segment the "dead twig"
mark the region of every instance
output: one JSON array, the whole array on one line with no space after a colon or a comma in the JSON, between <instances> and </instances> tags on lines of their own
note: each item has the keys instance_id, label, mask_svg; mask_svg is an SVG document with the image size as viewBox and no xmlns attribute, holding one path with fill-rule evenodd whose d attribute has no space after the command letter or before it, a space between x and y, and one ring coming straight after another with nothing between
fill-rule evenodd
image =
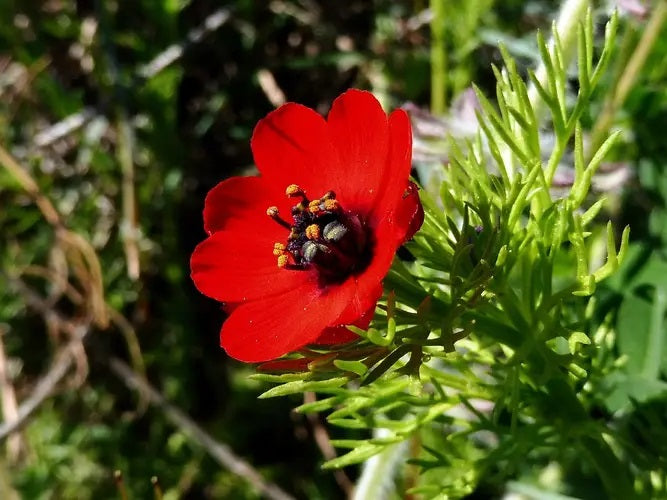
<instances>
[{"instance_id":1,"label":"dead twig","mask_svg":"<svg viewBox=\"0 0 667 500\"><path fill-rule=\"evenodd\" d=\"M260 69L257 73L257 77L259 85L269 101L274 107L278 107L286 103L286 95L279 86L272 73L267 69Z\"/></svg>"},{"instance_id":2,"label":"dead twig","mask_svg":"<svg viewBox=\"0 0 667 500\"><path fill-rule=\"evenodd\" d=\"M230 18L230 9L220 8L205 18L203 23L189 32L183 42L169 46L149 62L138 69L137 72L138 76L145 79L149 79L153 77L182 57L186 49L191 45L200 42L207 35L215 31L225 24Z\"/></svg>"},{"instance_id":3,"label":"dead twig","mask_svg":"<svg viewBox=\"0 0 667 500\"><path fill-rule=\"evenodd\" d=\"M264 480L261 474L246 461L234 454L230 447L217 441L191 419L184 412L167 401L162 394L145 379L134 372L129 366L119 359L113 358L108 362L112 372L122 380L128 388L142 391L146 395L151 403L161 409L169 421L176 426L193 441L203 447L211 457L215 459L219 464L239 476L245 479L268 498L275 500L289 500L294 498L275 485Z\"/></svg>"},{"instance_id":4,"label":"dead twig","mask_svg":"<svg viewBox=\"0 0 667 500\"><path fill-rule=\"evenodd\" d=\"M37 184L31 176L23 169L9 152L0 144L0 164L4 166L19 184L33 200L40 210L49 224L57 228L64 226L59 214L49 199L42 194Z\"/></svg>"},{"instance_id":5,"label":"dead twig","mask_svg":"<svg viewBox=\"0 0 667 500\"><path fill-rule=\"evenodd\" d=\"M111 321L120 331L125 341L132 366L132 369L144 378L146 373L145 365L137 335L133 326L127 318L110 306L108 306L108 312ZM141 390L137 390L139 396L136 413L143 414L147 408L149 403L148 399L148 395Z\"/></svg>"},{"instance_id":6,"label":"dead twig","mask_svg":"<svg viewBox=\"0 0 667 500\"><path fill-rule=\"evenodd\" d=\"M72 366L76 363L81 375L81 357L83 348L82 343L90 329L92 318L78 322L74 322L64 317L52 308L49 302L30 289L20 278L13 278L1 273L11 286L18 289L23 296L27 304L41 314L44 320L55 325L58 329L66 332L70 340L57 354L49 370L36 384L29 397L22 402L16 412L16 418L4 422L0 427L0 441L24 426L28 419L53 392L58 383L64 378ZM84 362L87 370L87 362Z\"/></svg>"},{"instance_id":7,"label":"dead twig","mask_svg":"<svg viewBox=\"0 0 667 500\"><path fill-rule=\"evenodd\" d=\"M122 197L122 220L120 226L120 231L126 258L128 276L133 280L137 280L140 275L140 259L139 242L140 230L138 221L137 206L135 190L135 173L133 153L134 149L134 132L127 119L127 114L124 108L119 110L118 115L116 156L121 167L122 177L121 187Z\"/></svg>"},{"instance_id":8,"label":"dead twig","mask_svg":"<svg viewBox=\"0 0 667 500\"><path fill-rule=\"evenodd\" d=\"M54 143L80 129L87 123L97 116L95 109L91 107L86 107L56 123L44 130L38 133L34 137L34 145L39 148L44 148Z\"/></svg>"},{"instance_id":9,"label":"dead twig","mask_svg":"<svg viewBox=\"0 0 667 500\"><path fill-rule=\"evenodd\" d=\"M180 59L188 48L204 39L207 35L215 31L225 24L232 17L229 9L222 8L215 11L204 19L203 23L190 31L184 41L169 46L147 63L138 67L136 71L136 80L134 86L140 85L144 81L152 78ZM93 107L87 107L68 116L35 135L34 140L34 146L41 148L47 147L75 132L104 112Z\"/></svg>"},{"instance_id":10,"label":"dead twig","mask_svg":"<svg viewBox=\"0 0 667 500\"><path fill-rule=\"evenodd\" d=\"M29 418L53 392L58 383L64 378L74 363L74 353L72 348L85 336L88 330L84 325L77 325L77 339L70 342L56 357L51 367L48 371L38 382L28 398L23 402L19 406L14 420L5 422L0 426L0 440L15 432L19 429L23 427Z\"/></svg>"},{"instance_id":11,"label":"dead twig","mask_svg":"<svg viewBox=\"0 0 667 500\"><path fill-rule=\"evenodd\" d=\"M307 418L312 428L315 441L323 456L328 461L337 457L335 449L331 443L330 438L325 426L322 423L317 413L308 413ZM345 493L349 499L354 491L354 484L345 473L342 469L338 469L333 472L335 480L339 486ZM304 403L314 403L316 400L316 395L312 392L306 392L304 395Z\"/></svg>"},{"instance_id":12,"label":"dead twig","mask_svg":"<svg viewBox=\"0 0 667 500\"><path fill-rule=\"evenodd\" d=\"M140 344L134 327L130 321L123 315L108 304L106 304L107 314L112 324L118 328L126 344L133 369L144 376L146 371ZM21 269L21 274L25 276L34 276L48 280L74 304L80 306L85 303L85 296L62 276L51 269L35 265L31 265ZM30 290L29 305L37 308L44 318L48 325L54 325L58 327L58 319L48 318L48 314L54 303L53 297L49 295L49 299L38 300L38 296ZM7 277L25 295L28 288L23 281L17 278ZM147 400L143 397L139 400L137 412L143 413L147 406Z\"/></svg>"},{"instance_id":13,"label":"dead twig","mask_svg":"<svg viewBox=\"0 0 667 500\"><path fill-rule=\"evenodd\" d=\"M60 215L50 200L41 191L37 183L30 175L2 145L0 145L0 165L4 166L21 187L33 200L42 213L46 221L53 227L57 240L61 243L79 283L86 290L87 304L97 326L103 329L108 326L108 320L104 295L101 266L95 251L87 240L79 234L71 231L65 225Z\"/></svg>"},{"instance_id":14,"label":"dead twig","mask_svg":"<svg viewBox=\"0 0 667 500\"><path fill-rule=\"evenodd\" d=\"M63 332L67 335L69 342L66 348L70 353L76 363L76 379L74 385L78 386L83 383L88 373L88 362L83 343L83 338L94 322L94 317L89 315L76 321L66 318L52 308L51 302L32 290L20 277L7 276L3 273L1 274L6 277L7 282L22 295L27 305L35 310L41 315L48 327L53 329L56 333Z\"/></svg>"},{"instance_id":15,"label":"dead twig","mask_svg":"<svg viewBox=\"0 0 667 500\"><path fill-rule=\"evenodd\" d=\"M0 392L2 400L2 412L5 421L12 421L18 419L18 408L15 390L10 377L7 358L5 353L4 342L3 338L5 333L4 329L0 326ZM22 436L18 433L10 434L7 444L7 452L8 458L11 463L17 462L21 455L25 446Z\"/></svg>"}]
</instances>

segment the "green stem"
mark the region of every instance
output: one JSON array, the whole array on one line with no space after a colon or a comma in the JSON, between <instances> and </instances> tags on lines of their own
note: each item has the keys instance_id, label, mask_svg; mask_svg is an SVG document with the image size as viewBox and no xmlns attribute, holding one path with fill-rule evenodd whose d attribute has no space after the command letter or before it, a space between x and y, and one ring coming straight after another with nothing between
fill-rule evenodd
<instances>
[{"instance_id":1,"label":"green stem","mask_svg":"<svg viewBox=\"0 0 667 500\"><path fill-rule=\"evenodd\" d=\"M580 439L581 448L584 454L590 459L599 475L606 490L607 496L610 500L624 500L631 499L636 497L626 466L622 464L613 452L602 436L594 438L589 436L586 436Z\"/></svg>"},{"instance_id":2,"label":"green stem","mask_svg":"<svg viewBox=\"0 0 667 500\"><path fill-rule=\"evenodd\" d=\"M572 434L576 436L578 446L582 454L588 458L595 468L606 490L606 498L613 500L627 500L636 498L631 477L627 466L620 461L604 438L604 432L597 423L592 420L588 412L577 396L574 390L567 381L567 376L559 371L560 375L545 384L550 401L558 401L557 405L549 409L555 421L560 423L562 427L561 431L563 435Z\"/></svg>"},{"instance_id":3,"label":"green stem","mask_svg":"<svg viewBox=\"0 0 667 500\"><path fill-rule=\"evenodd\" d=\"M645 356L642 373L647 379L658 379L660 375L664 339L665 325L664 320L665 312L667 308L667 293L664 287L657 286L655 290L655 294L652 308L648 339L649 343Z\"/></svg>"},{"instance_id":4,"label":"green stem","mask_svg":"<svg viewBox=\"0 0 667 500\"><path fill-rule=\"evenodd\" d=\"M389 446L385 447L383 451L367 460L364 465L361 476L358 481L353 495L351 500L360 500L374 498L384 498L396 492L395 482L394 479L397 474L398 470L409 451L407 442L402 442ZM386 437L391 434L385 429L374 429L374 437L379 438Z\"/></svg>"},{"instance_id":5,"label":"green stem","mask_svg":"<svg viewBox=\"0 0 667 500\"><path fill-rule=\"evenodd\" d=\"M667 1L659 0L654 9L643 34L619 79L613 92L606 101L600 116L593 129L593 150L594 152L605 139L614 117L619 108L623 105L628 94L633 87L649 55L659 36L667 17Z\"/></svg>"},{"instance_id":6,"label":"green stem","mask_svg":"<svg viewBox=\"0 0 667 500\"><path fill-rule=\"evenodd\" d=\"M611 447L604 438L604 432L597 423L592 420L588 412L577 396L575 391L567 381L567 376L558 370L559 376L548 381L545 385L549 399L557 404L549 408L550 416L562 427L560 432L564 435L574 435L579 449L584 456L588 458L595 468L606 490L606 498L613 500L627 500L636 498L631 477L627 465L623 464L614 453Z\"/></svg>"},{"instance_id":7,"label":"green stem","mask_svg":"<svg viewBox=\"0 0 667 500\"><path fill-rule=\"evenodd\" d=\"M431 42L431 110L433 114L443 114L446 110L447 76L447 56L445 38L445 0L431 0L430 5L433 16L430 26L432 39Z\"/></svg>"}]
</instances>

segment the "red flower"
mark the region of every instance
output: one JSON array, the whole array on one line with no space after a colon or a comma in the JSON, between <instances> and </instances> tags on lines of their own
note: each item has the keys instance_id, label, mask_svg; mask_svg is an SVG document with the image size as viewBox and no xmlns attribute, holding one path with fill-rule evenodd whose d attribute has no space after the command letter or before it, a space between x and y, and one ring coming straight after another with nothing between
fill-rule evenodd
<instances>
[{"instance_id":1,"label":"red flower","mask_svg":"<svg viewBox=\"0 0 667 500\"><path fill-rule=\"evenodd\" d=\"M414 234L423 221L423 211L414 184L409 182L411 163L411 130L407 114L402 109L386 115L371 93L351 89L336 99L326 120L313 110L291 102L272 112L257 124L250 144L261 176L257 177L233 177L218 184L207 195L204 211L204 226L210 237L197 246L191 258L191 276L197 288L204 294L222 302L230 315L221 328L221 344L230 356L249 363L271 360L310 344L339 344L359 338L343 326L351 323L366 329L382 291L382 280L388 271L397 248Z\"/></svg>"}]
</instances>

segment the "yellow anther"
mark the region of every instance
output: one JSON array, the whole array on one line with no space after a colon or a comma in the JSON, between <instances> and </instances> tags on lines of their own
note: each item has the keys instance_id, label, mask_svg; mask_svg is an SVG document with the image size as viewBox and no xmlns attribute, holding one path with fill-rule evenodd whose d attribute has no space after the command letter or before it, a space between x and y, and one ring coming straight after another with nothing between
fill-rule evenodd
<instances>
[{"instance_id":1,"label":"yellow anther","mask_svg":"<svg viewBox=\"0 0 667 500\"><path fill-rule=\"evenodd\" d=\"M278 242L274 244L273 253L274 256L280 256L284 254L286 250L285 244L279 243Z\"/></svg>"},{"instance_id":2,"label":"yellow anther","mask_svg":"<svg viewBox=\"0 0 667 500\"><path fill-rule=\"evenodd\" d=\"M289 197L301 196L305 194L303 190L297 185L295 184L290 184L286 189L286 196Z\"/></svg>"},{"instance_id":3,"label":"yellow anther","mask_svg":"<svg viewBox=\"0 0 667 500\"><path fill-rule=\"evenodd\" d=\"M278 216L279 212L278 208L275 206L271 206L267 208L266 213L267 215L271 217L275 217Z\"/></svg>"},{"instance_id":4,"label":"yellow anther","mask_svg":"<svg viewBox=\"0 0 667 500\"><path fill-rule=\"evenodd\" d=\"M324 209L327 211L334 211L339 209L340 207L340 203L335 199L328 199L324 201Z\"/></svg>"},{"instance_id":5,"label":"yellow anther","mask_svg":"<svg viewBox=\"0 0 667 500\"><path fill-rule=\"evenodd\" d=\"M312 201L311 201L308 206L309 211L312 213L316 213L320 211L320 206L321 200L317 199Z\"/></svg>"},{"instance_id":6,"label":"yellow anther","mask_svg":"<svg viewBox=\"0 0 667 500\"><path fill-rule=\"evenodd\" d=\"M299 235L298 231L294 228L292 228L289 236L288 237L289 240L294 240L298 239Z\"/></svg>"},{"instance_id":7,"label":"yellow anther","mask_svg":"<svg viewBox=\"0 0 667 500\"><path fill-rule=\"evenodd\" d=\"M277 257L277 266L280 268L284 268L288 265L289 259L288 255L287 254L283 254Z\"/></svg>"},{"instance_id":8,"label":"yellow anther","mask_svg":"<svg viewBox=\"0 0 667 500\"><path fill-rule=\"evenodd\" d=\"M312 224L308 226L307 226L305 231L306 237L310 240L316 240L320 238L320 227L316 224Z\"/></svg>"}]
</instances>

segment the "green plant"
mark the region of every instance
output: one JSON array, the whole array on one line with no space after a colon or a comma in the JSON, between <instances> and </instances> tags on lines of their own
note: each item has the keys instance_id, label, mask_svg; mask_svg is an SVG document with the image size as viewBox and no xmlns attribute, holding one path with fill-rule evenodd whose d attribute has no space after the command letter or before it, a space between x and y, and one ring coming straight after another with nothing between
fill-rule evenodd
<instances>
[{"instance_id":1,"label":"green plant","mask_svg":"<svg viewBox=\"0 0 667 500\"><path fill-rule=\"evenodd\" d=\"M612 133L596 151L585 151L581 120L609 62L616 35L617 17L608 21L603 46L595 59L593 18L589 10L573 29L575 33L578 90L573 103L567 99L568 59L559 31L554 27L550 45L538 34L538 48L545 71L543 80L529 70L528 76L555 136L553 148L543 151L539 137L544 123L512 57L501 46L504 68L493 68L497 80L496 107L478 90L480 132L471 140L449 142L449 163L436 201L424 193L425 225L407 246L415 261L396 260L384 286L388 293L369 332L354 329L365 341L342 349L300 353L311 361L307 373L256 375L257 379L279 384L262 395L268 397L314 391L323 398L296 408L303 413L327 411L329 424L367 433L365 438L334 440L334 445L350 451L324 465L328 468L341 467L379 456L367 470L378 489L400 480L409 493L460 497L486 484L500 489L506 480L528 473L527 462L545 465L555 460L564 474L571 468L593 469L608 498L629 498L652 491L651 480L633 467L627 468L628 450L613 418L596 416L598 381L613 372L615 367L598 361L600 353L607 349L609 324L594 321L595 301L590 298L600 283L617 271L628 250L629 227L622 232L619 248L610 222L599 232L595 221L605 201L588 197L592 177L619 137ZM551 191L557 166L571 150L576 178L567 193L559 197ZM606 247L606 262L594 265L592 248L599 240ZM396 454L419 468L396 474ZM393 478L379 472L393 469Z\"/></svg>"}]
</instances>

